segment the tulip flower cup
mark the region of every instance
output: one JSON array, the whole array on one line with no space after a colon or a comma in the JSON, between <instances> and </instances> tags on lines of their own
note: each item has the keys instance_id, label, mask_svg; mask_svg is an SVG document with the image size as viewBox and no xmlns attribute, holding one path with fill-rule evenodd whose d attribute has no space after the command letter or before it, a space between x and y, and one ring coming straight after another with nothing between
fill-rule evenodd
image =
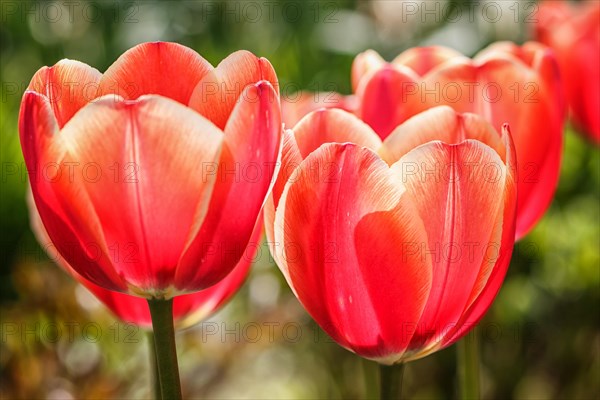
<instances>
[{"instance_id":1,"label":"tulip flower cup","mask_svg":"<svg viewBox=\"0 0 600 400\"><path fill-rule=\"evenodd\" d=\"M173 298L210 289L227 279L240 263L254 231L267 195L273 183L277 161L280 157L282 132L277 77L269 61L246 51L235 52L214 67L193 50L175 43L155 42L140 44L125 52L104 74L79 61L63 60L51 67L43 67L34 76L22 99L19 122L22 150L29 174L33 203L44 231L64 261L63 265L97 294L111 291L147 299L154 330L163 398L181 398L173 330ZM243 173L250 167L259 170L250 178Z\"/></svg>"},{"instance_id":2,"label":"tulip flower cup","mask_svg":"<svg viewBox=\"0 0 600 400\"><path fill-rule=\"evenodd\" d=\"M265 208L266 233L275 259L292 290L311 316L337 343L361 356L385 365L395 365L418 359L451 345L472 329L490 306L501 285L510 261L514 240L517 200L516 156L508 125L502 125L500 134L487 122L476 114L458 113L448 106L431 108L407 120L382 141L372 128L350 113L336 109L323 109L310 113L285 133L281 170Z\"/></svg>"}]
</instances>

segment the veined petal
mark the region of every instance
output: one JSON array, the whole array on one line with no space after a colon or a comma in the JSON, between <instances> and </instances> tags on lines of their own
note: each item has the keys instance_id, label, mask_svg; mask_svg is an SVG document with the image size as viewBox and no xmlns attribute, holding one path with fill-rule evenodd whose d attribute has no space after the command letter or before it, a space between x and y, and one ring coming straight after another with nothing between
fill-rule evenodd
<instances>
[{"instance_id":1,"label":"veined petal","mask_svg":"<svg viewBox=\"0 0 600 400\"><path fill-rule=\"evenodd\" d=\"M410 347L419 351L430 344L439 342L443 338L442 334L457 324L470 299L471 294L483 270L485 276L494 265L493 260L486 258L490 247L499 246L501 230L497 229L498 213L502 206L506 175L506 168L504 163L493 149L478 141L469 139L458 144L451 145L440 142L432 142L419 146L402 157L392 168L406 186L407 193L412 197L427 232L427 241L419 244L419 251L431 254L433 280L428 300Z\"/></svg>"},{"instance_id":2,"label":"veined petal","mask_svg":"<svg viewBox=\"0 0 600 400\"><path fill-rule=\"evenodd\" d=\"M501 137L506 150L506 159L504 200L501 207L498 208L498 212L496 217L495 230L500 231L493 234L496 239L495 241L490 240L488 243L494 243L496 252L492 254L489 261L494 261L498 258L502 251L512 251L507 248L512 249L511 235L515 230L516 212L515 214L517 191L516 193L517 176L516 154L509 127L506 123L501 132ZM479 296L488 282L492 272L482 268L476 284L470 296L468 306L469 308ZM509 265L495 264L501 268L505 268ZM488 263L488 267L493 266L493 263Z\"/></svg>"},{"instance_id":3,"label":"veined petal","mask_svg":"<svg viewBox=\"0 0 600 400\"><path fill-rule=\"evenodd\" d=\"M71 182L58 182L55 191L65 199L84 198L101 222L100 229L110 252L110 257L119 274L129 283L133 292L145 296L173 296L171 285L177 263L194 220L203 219L214 186L214 177L207 173L207 166L216 164L224 135L211 123L183 105L161 96L144 96L135 101L117 101L110 95L99 99L82 109L63 129L60 136L61 144L66 152L62 162L82 168L82 173L75 173ZM86 220L88 210L80 204L82 200L69 205L75 219ZM85 275L75 264L71 264L80 274Z\"/></svg>"},{"instance_id":4,"label":"veined petal","mask_svg":"<svg viewBox=\"0 0 600 400\"><path fill-rule=\"evenodd\" d=\"M125 321L148 327L152 327L146 299L110 290L105 289L95 284L78 274L62 256L54 254L51 249L56 246L52 242L42 222L31 192L30 186L26 196L29 212L29 219L31 228L39 244L48 254L54 262L90 291L116 315Z\"/></svg>"},{"instance_id":5,"label":"veined petal","mask_svg":"<svg viewBox=\"0 0 600 400\"><path fill-rule=\"evenodd\" d=\"M230 55L226 58L197 84L189 101L189 106L210 120L221 129L225 128L228 119L237 103L250 100L242 98L245 88L249 85L264 80L270 82L278 96L279 92L277 76L270 62L265 58L260 58L245 50L240 50Z\"/></svg>"},{"instance_id":6,"label":"veined petal","mask_svg":"<svg viewBox=\"0 0 600 400\"><path fill-rule=\"evenodd\" d=\"M190 240L180 260L176 278L176 286L181 289L196 290L210 286L224 277L235 266L248 242L272 183L280 152L282 129L278 95L268 81L262 81L246 87L225 128L225 142L219 163L211 172L216 178L215 188L206 217L201 226L195 226L190 236ZM203 260L200 267L196 261Z\"/></svg>"},{"instance_id":7,"label":"veined petal","mask_svg":"<svg viewBox=\"0 0 600 400\"><path fill-rule=\"evenodd\" d=\"M66 150L62 144L57 122L47 97L33 91L26 91L22 100L19 121L21 145L29 176L33 198L44 227L62 257L69 263L78 266L83 276L105 287L123 291L127 290L126 282L117 274L108 255L108 251L98 218L87 198L81 195L81 188L73 183L71 171L75 165L64 163ZM71 192L72 197L64 196L59 187L66 184ZM73 210L78 207L83 210L81 218Z\"/></svg>"},{"instance_id":8,"label":"veined petal","mask_svg":"<svg viewBox=\"0 0 600 400\"><path fill-rule=\"evenodd\" d=\"M102 75L98 70L78 61L63 59L51 67L43 67L35 73L29 85L27 90L31 90L46 96L51 106L59 128L61 128L71 119L74 114L86 104L97 97L98 85Z\"/></svg>"},{"instance_id":9,"label":"veined petal","mask_svg":"<svg viewBox=\"0 0 600 400\"><path fill-rule=\"evenodd\" d=\"M288 181L276 212L275 223L275 241L281 244L277 251L281 269L301 302L322 328L339 343L365 357L390 363L400 357L409 342L412 332L405 332L406 325L417 323L430 287L431 271L427 258L422 259L420 254L404 252L404 244L425 241L425 232L419 218L408 217L416 212L411 199L402 195L402 186L395 180L388 167L376 154L366 148L347 143L343 144L325 144L306 158L297 170L296 179Z\"/></svg>"},{"instance_id":10,"label":"veined petal","mask_svg":"<svg viewBox=\"0 0 600 400\"><path fill-rule=\"evenodd\" d=\"M418 146L438 139L448 144L457 144L467 139L474 139L480 141L493 148L503 161L505 156L505 149L500 137L490 124L483 118L474 114L466 113L462 114L458 113L448 106L439 106L415 115L396 128L385 140L379 152L383 159L391 165L397 161L407 153Z\"/></svg>"},{"instance_id":11,"label":"veined petal","mask_svg":"<svg viewBox=\"0 0 600 400\"><path fill-rule=\"evenodd\" d=\"M496 50L490 50L487 56L483 55L473 62L466 60L461 63L448 61L425 76L419 92L408 100L415 107L429 108L441 104L449 105L461 113L469 112L481 115L497 130L506 122L511 126L519 161L519 215L517 225L517 238L524 236L542 216L552 199L558 179L562 145L563 112L557 84L547 81L552 79L551 56L527 56L535 67L529 67L521 58ZM539 135L540 129L544 130L545 134Z\"/></svg>"},{"instance_id":12,"label":"veined petal","mask_svg":"<svg viewBox=\"0 0 600 400\"><path fill-rule=\"evenodd\" d=\"M458 340L479 322L491 305L501 286L509 266L514 244L517 210L517 163L515 150L508 127L506 125L501 132L507 149L507 157L506 166L507 172L505 188L503 198L501 243L494 255L495 266L487 278L478 280L468 305L455 329L448 331L443 341L442 346L448 346Z\"/></svg>"},{"instance_id":13,"label":"veined petal","mask_svg":"<svg viewBox=\"0 0 600 400\"><path fill-rule=\"evenodd\" d=\"M117 94L124 98L133 100L143 95L150 94L160 95L174 100L182 104L187 105L196 84L213 69L212 65L193 50L180 44L167 42L151 42L138 45L123 53L106 71L100 83L100 94Z\"/></svg>"},{"instance_id":14,"label":"veined petal","mask_svg":"<svg viewBox=\"0 0 600 400\"><path fill-rule=\"evenodd\" d=\"M176 296L173 300L173 316L176 329L185 329L207 318L230 300L243 284L247 276L260 244L261 225L257 225L253 233L252 238L242 257L231 273L214 285L204 290L198 292ZM152 326L150 314L146 300L142 298L105 290L88 282L81 282L88 288L121 319L148 328Z\"/></svg>"},{"instance_id":15,"label":"veined petal","mask_svg":"<svg viewBox=\"0 0 600 400\"><path fill-rule=\"evenodd\" d=\"M369 148L375 151L381 146L381 141L377 135L369 126L353 115L342 110L336 109L321 109L307 114L292 130L287 131L284 140L282 156L282 165L271 194L265 206L265 227L269 243L273 245L273 226L276 208L286 183L302 160L324 143L344 143L348 142ZM273 254L276 254L275 249L271 248Z\"/></svg>"},{"instance_id":16,"label":"veined petal","mask_svg":"<svg viewBox=\"0 0 600 400\"><path fill-rule=\"evenodd\" d=\"M253 261L260 246L261 225L259 223L255 229L243 257L230 274L215 285L205 290L192 294L175 296L173 306L173 317L177 329L181 329L191 326L207 317L228 301L242 285L246 278ZM82 277L67 263L65 259L50 252L51 248L56 247L51 241L43 225L33 199L33 196L29 188L27 195L31 228L41 246L56 263L90 291L103 303L108 307L111 312L124 321L148 328L152 328L151 317L146 299L139 297L105 289Z\"/></svg>"}]
</instances>

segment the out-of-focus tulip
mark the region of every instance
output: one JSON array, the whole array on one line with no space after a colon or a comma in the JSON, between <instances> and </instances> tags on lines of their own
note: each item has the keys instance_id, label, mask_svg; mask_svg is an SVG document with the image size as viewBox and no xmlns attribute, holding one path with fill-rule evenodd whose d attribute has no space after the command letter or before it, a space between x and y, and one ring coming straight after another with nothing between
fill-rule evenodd
<instances>
[{"instance_id":1,"label":"out-of-focus tulip","mask_svg":"<svg viewBox=\"0 0 600 400\"><path fill-rule=\"evenodd\" d=\"M510 125L519 163L518 202L516 238L521 239L542 216L552 200L558 181L563 140L564 104L555 57L549 48L533 42L527 43L521 47L508 42L501 42L492 45L481 52L472 60L449 49L437 47L413 48L401 54L392 62L379 64L372 52L357 56L353 68L353 79L359 103L358 115L384 138L400 123L422 111L440 104L452 106L457 112L472 112L483 116L498 130L505 122Z\"/></svg>"},{"instance_id":2,"label":"out-of-focus tulip","mask_svg":"<svg viewBox=\"0 0 600 400\"><path fill-rule=\"evenodd\" d=\"M338 343L364 357L388 364L418 359L454 343L479 321L497 294L508 267L514 243L516 203L516 169L513 145L506 124L500 134L480 116L468 113L461 114L443 105L423 112L396 128L383 142L371 128L350 113L334 109L320 110L309 114L285 134L281 170L265 208L266 233L275 259L296 296L321 327Z\"/></svg>"},{"instance_id":3,"label":"out-of-focus tulip","mask_svg":"<svg viewBox=\"0 0 600 400\"><path fill-rule=\"evenodd\" d=\"M308 113L321 108L337 108L352 112L356 109L356 100L354 96L345 96L335 92L315 92L302 91L286 96L282 95L281 102L281 110L284 127L290 129Z\"/></svg>"},{"instance_id":4,"label":"out-of-focus tulip","mask_svg":"<svg viewBox=\"0 0 600 400\"><path fill-rule=\"evenodd\" d=\"M79 61L64 60L51 67L44 67L36 73L22 100L19 123L23 153L29 173L33 197L42 222L58 252L81 277L102 288L144 297L168 298L208 288L227 276L242 258L271 184L281 142L281 120L276 75L269 62L246 51L233 53L214 68L192 49L173 43L156 42L141 44L127 51L103 74Z\"/></svg>"},{"instance_id":5,"label":"out-of-focus tulip","mask_svg":"<svg viewBox=\"0 0 600 400\"><path fill-rule=\"evenodd\" d=\"M173 315L175 327L181 329L191 326L208 317L229 301L245 281L259 246L259 242L262 231L262 223L258 223L255 228L252 237L244 254L232 272L216 284L199 292L175 297L173 303ZM80 275L58 254L53 250L57 247L51 242L41 221L30 191L28 191L27 201L29 210L31 228L41 246L55 262L84 286L117 316L124 321L135 324L147 329L151 328L151 319L147 301L143 298L105 289L87 280Z\"/></svg>"},{"instance_id":6,"label":"out-of-focus tulip","mask_svg":"<svg viewBox=\"0 0 600 400\"><path fill-rule=\"evenodd\" d=\"M600 144L600 72L600 16L600 2L593 0L577 4L558 0L540 2L535 29L536 39L549 46L555 51L560 68L566 94L574 123L579 130L587 134L596 144Z\"/></svg>"},{"instance_id":7,"label":"out-of-focus tulip","mask_svg":"<svg viewBox=\"0 0 600 400\"><path fill-rule=\"evenodd\" d=\"M564 104L556 60L551 49L534 42L527 43L521 47L507 42L500 42L490 46L471 59L453 50L442 47L412 48L399 55L391 62L384 61L376 52L369 50L358 55L354 60L351 77L356 106L355 114L372 127L382 139L386 139L397 126L418 113L435 106L447 105L462 113L467 112L479 114L485 118L498 130L505 122L510 125L519 162L518 203L516 238L521 239L542 216L552 200L558 181L563 140Z\"/></svg>"}]
</instances>

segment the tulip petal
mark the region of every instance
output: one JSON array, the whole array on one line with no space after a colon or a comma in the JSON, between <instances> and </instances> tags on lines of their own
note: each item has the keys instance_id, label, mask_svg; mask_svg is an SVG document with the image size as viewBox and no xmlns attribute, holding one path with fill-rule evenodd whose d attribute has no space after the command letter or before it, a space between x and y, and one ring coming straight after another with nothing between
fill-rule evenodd
<instances>
[{"instance_id":1,"label":"tulip petal","mask_svg":"<svg viewBox=\"0 0 600 400\"><path fill-rule=\"evenodd\" d=\"M411 68L414 72L420 76L423 76L438 66L450 60L453 60L464 57L461 53L449 48L441 46L431 46L427 47L416 47L406 50L395 58L391 63L395 66L401 66Z\"/></svg>"},{"instance_id":2,"label":"tulip petal","mask_svg":"<svg viewBox=\"0 0 600 400\"><path fill-rule=\"evenodd\" d=\"M451 105L459 113L471 112L483 116L498 130L505 122L511 126L519 161L519 215L516 234L518 239L524 236L544 213L552 199L557 183L561 156L563 112L556 82L547 82L542 79L556 78L550 56L536 56L526 53L536 49L532 47L519 57L493 49L483 53L473 62L467 59L462 62L447 62L425 76L418 91L409 97L410 108L428 108L441 104ZM536 69L530 68L520 57L531 62ZM540 127L546 127L544 135L538 134Z\"/></svg>"},{"instance_id":3,"label":"tulip petal","mask_svg":"<svg viewBox=\"0 0 600 400\"><path fill-rule=\"evenodd\" d=\"M563 131L563 119L562 100L557 100L559 94L553 90L557 87L541 80L540 75L535 71L528 68L521 62L498 58L486 62L479 67L480 75L480 82L504 82L504 86L520 87L522 91L507 93L510 99L502 99L486 110L480 110L496 127L506 123L510 125L519 163L518 204L518 215L516 233L517 240L524 236L542 216L552 200L558 181L562 153ZM544 133L540 134L541 126Z\"/></svg>"},{"instance_id":4,"label":"tulip petal","mask_svg":"<svg viewBox=\"0 0 600 400\"><path fill-rule=\"evenodd\" d=\"M192 326L208 317L231 299L245 281L257 251L260 246L261 225L257 225L253 233L252 238L242 257L231 273L216 284L204 290L194 293L176 296L173 301L173 316L176 329L182 329ZM142 298L105 290L89 282L81 282L114 313L123 320L148 328L152 327L151 317L146 300Z\"/></svg>"},{"instance_id":5,"label":"tulip petal","mask_svg":"<svg viewBox=\"0 0 600 400\"><path fill-rule=\"evenodd\" d=\"M270 62L264 58L260 58L245 50L240 50L230 55L226 58L197 84L189 101L189 106L210 120L220 128L224 129L228 119L236 104L243 101L252 100L240 98L247 86L262 80L270 82L278 93L278 83L276 74Z\"/></svg>"},{"instance_id":6,"label":"tulip petal","mask_svg":"<svg viewBox=\"0 0 600 400\"><path fill-rule=\"evenodd\" d=\"M176 329L181 329L191 326L207 317L228 301L237 291L246 279L250 268L260 246L261 227L260 223L255 229L243 257L230 274L217 284L205 290L192 294L175 296L173 306L173 316ZM85 287L107 306L111 312L124 321L149 329L153 327L147 301L143 298L105 289L84 278L73 269L64 258L51 253L47 254L61 267ZM30 220L31 228L42 248L47 251L55 246L51 241L43 225L38 211L34 202L30 187L27 193L27 201L30 214Z\"/></svg>"},{"instance_id":7,"label":"tulip petal","mask_svg":"<svg viewBox=\"0 0 600 400\"><path fill-rule=\"evenodd\" d=\"M409 68L400 68L388 65L368 76L363 78L357 90L357 96L361 100L356 114L373 129L383 140L402 122L409 117L421 111L422 107L418 101L409 101L412 94L418 92L417 76Z\"/></svg>"},{"instance_id":8,"label":"tulip petal","mask_svg":"<svg viewBox=\"0 0 600 400\"><path fill-rule=\"evenodd\" d=\"M284 134L281 162L281 167L275 183L271 192L273 200L273 204L275 208L278 206L279 200L283 192L285 185L292 175L297 167L299 166L303 159L300 153L294 134L292 130L287 130Z\"/></svg>"},{"instance_id":9,"label":"tulip petal","mask_svg":"<svg viewBox=\"0 0 600 400\"><path fill-rule=\"evenodd\" d=\"M306 115L311 112L323 108L337 108L351 112L355 112L357 105L357 101L356 97L351 95L345 96L335 92L310 92L302 91L286 97L282 96L281 101L282 118L286 128L292 128Z\"/></svg>"},{"instance_id":10,"label":"tulip petal","mask_svg":"<svg viewBox=\"0 0 600 400\"><path fill-rule=\"evenodd\" d=\"M354 58L351 69L351 79L353 91L357 91L361 79L365 76L372 74L372 72L381 68L387 63L376 51L370 49L359 54Z\"/></svg>"},{"instance_id":11,"label":"tulip petal","mask_svg":"<svg viewBox=\"0 0 600 400\"><path fill-rule=\"evenodd\" d=\"M574 123L577 128L586 133L594 141L597 146L600 145L600 102L600 76L597 72L600 68L600 54L596 51L600 46L599 41L597 38L595 42L587 43L576 50L579 54L572 56L573 58L578 57L590 62L582 62L575 66L570 66L566 73L571 76L576 74L580 77L586 77L569 84L567 88L567 94L572 105L572 114ZM600 33L596 32L595 37L598 38Z\"/></svg>"},{"instance_id":12,"label":"tulip petal","mask_svg":"<svg viewBox=\"0 0 600 400\"><path fill-rule=\"evenodd\" d=\"M404 253L402 244L425 241L425 234L420 219L409 217L417 211L409 198L402 195L402 189L384 162L368 149L347 143L323 145L304 160L298 169L293 180L288 181L276 212L275 223L275 240L283 245L277 248L279 265L299 299L320 326L340 344L366 357L389 363L397 359L407 346L411 336L403 332L404 326L397 321L418 321L428 292L431 279L431 269L419 254ZM395 241L390 247L390 237Z\"/></svg>"},{"instance_id":13,"label":"tulip petal","mask_svg":"<svg viewBox=\"0 0 600 400\"><path fill-rule=\"evenodd\" d=\"M564 34L567 32L559 32L566 26L565 22L569 21L571 15L573 11L573 4L565 1L552 1L541 3L537 15L538 22L535 26L536 33L535 36L541 42L547 44L552 42L556 38L562 38L561 42L568 43L564 39ZM554 43L551 47L555 48Z\"/></svg>"},{"instance_id":14,"label":"tulip petal","mask_svg":"<svg viewBox=\"0 0 600 400\"><path fill-rule=\"evenodd\" d=\"M302 161L302 159L292 130L286 130L283 135L283 141L281 161L281 166L270 194L265 203L264 209L265 231L269 248L271 253L278 265L276 247L282 244L276 243L274 237L274 229L275 213L286 184L296 169Z\"/></svg>"},{"instance_id":15,"label":"tulip petal","mask_svg":"<svg viewBox=\"0 0 600 400\"><path fill-rule=\"evenodd\" d=\"M284 142L282 154L282 165L271 194L265 206L265 216L267 237L271 246L273 245L273 224L275 216L275 211L286 182L303 159L323 144L328 143L342 143L349 142L369 148L375 151L381 146L381 141L370 127L351 114L339 109L321 109L308 114L291 130L284 137ZM272 253L276 254L272 247Z\"/></svg>"},{"instance_id":16,"label":"tulip petal","mask_svg":"<svg viewBox=\"0 0 600 400\"><path fill-rule=\"evenodd\" d=\"M174 307L174 313L181 316L186 315L177 325L183 327L190 326L201 320L206 318L217 310L233 297L244 283L247 277L253 262L257 259L257 255L261 245L261 238L263 229L262 218L258 218L260 222L256 224L242 256L232 271L224 278L215 284L200 292L181 296L175 298ZM181 298L179 305L177 298Z\"/></svg>"},{"instance_id":17,"label":"tulip petal","mask_svg":"<svg viewBox=\"0 0 600 400\"><path fill-rule=\"evenodd\" d=\"M489 62L493 65L495 59L511 60L517 64L523 63L538 75L534 79L526 81L523 86L529 90L522 94L515 85L515 80L507 89L513 96L515 102L523 102L527 103L536 102L542 99L548 100L547 105L557 107L554 111L559 118L563 119L566 108L561 81L560 73L554 52L548 47L540 43L534 42L528 42L520 46L510 42L496 42L479 52L474 59L475 64L482 66ZM542 88L537 86L546 85ZM545 96L552 96L550 99ZM538 94L539 90L543 92Z\"/></svg>"},{"instance_id":18,"label":"tulip petal","mask_svg":"<svg viewBox=\"0 0 600 400\"><path fill-rule=\"evenodd\" d=\"M103 75L98 70L78 61L65 59L60 61L51 67L42 67L33 77L28 87L28 89L46 96L53 110L59 128L62 128L66 122L70 120L74 114L86 104L97 97L98 83Z\"/></svg>"},{"instance_id":19,"label":"tulip petal","mask_svg":"<svg viewBox=\"0 0 600 400\"><path fill-rule=\"evenodd\" d=\"M151 322L147 302L145 299L106 289L95 284L78 274L62 256L50 253L50 249L54 246L41 220L41 218L34 201L30 186L26 198L28 202L30 226L38 242L56 264L62 268L90 291L116 315L123 320L127 322L133 323L147 327L151 327Z\"/></svg>"},{"instance_id":20,"label":"tulip petal","mask_svg":"<svg viewBox=\"0 0 600 400\"><path fill-rule=\"evenodd\" d=\"M159 95L170 98L182 104L187 105L195 85L208 73L213 69L212 65L193 50L177 43L161 42L151 42L138 45L123 53L108 69L102 78L100 85L100 94L116 94L124 98L133 100L143 95L150 94Z\"/></svg>"},{"instance_id":21,"label":"tulip petal","mask_svg":"<svg viewBox=\"0 0 600 400\"><path fill-rule=\"evenodd\" d=\"M539 40L551 46L555 53L559 64L562 79L569 104L574 125L596 143L600 145L600 80L600 76L597 72L600 68L600 54L597 50L600 46L600 3L593 1L588 1L576 5L559 3L559 5L543 3L540 7L540 20L537 26Z\"/></svg>"},{"instance_id":22,"label":"tulip petal","mask_svg":"<svg viewBox=\"0 0 600 400\"><path fill-rule=\"evenodd\" d=\"M55 191L74 200L73 191L79 191L81 201L75 201L70 206L80 219L86 220L84 197L91 205L101 224L101 230L115 267L139 295L172 296L170 284L193 221L204 219L215 179L206 173L206 166L216 163L224 135L208 121L181 104L160 96L144 96L135 101L115 101L112 96L105 96L81 110L61 131L62 146L66 151L64 161L83 166L83 174L75 174L73 183L60 182ZM71 264L83 275L77 265Z\"/></svg>"},{"instance_id":23,"label":"tulip petal","mask_svg":"<svg viewBox=\"0 0 600 400\"><path fill-rule=\"evenodd\" d=\"M176 287L191 290L203 289L219 281L235 266L248 242L266 197L271 187L280 153L282 129L278 95L268 81L263 81L246 87L225 128L225 141L219 165L212 172L216 178L215 187L207 215L201 226L195 226L190 236L190 240L181 258L175 281ZM203 259L202 268L198 268L196 262Z\"/></svg>"},{"instance_id":24,"label":"tulip petal","mask_svg":"<svg viewBox=\"0 0 600 400\"><path fill-rule=\"evenodd\" d=\"M474 112L479 112L482 91L493 93L495 86L489 89L483 89L483 84L478 81L478 69L471 60L465 57L461 57L442 64L425 74L420 82L420 85L417 91L409 96L407 102L410 103L418 103L412 107L422 110L441 105L447 105L453 108L457 113Z\"/></svg>"},{"instance_id":25,"label":"tulip petal","mask_svg":"<svg viewBox=\"0 0 600 400\"><path fill-rule=\"evenodd\" d=\"M63 174L65 153L66 151L60 144L61 135L48 98L34 91L26 91L22 101L19 120L19 126L22 150L29 174L32 193L37 208L40 212L43 224L61 256L69 263L80 267L83 276L105 287L117 290L126 290L126 284L113 268L100 227L100 221L89 203L80 198L80 191L73 187L73 197L63 197L57 190L58 186L72 180L69 171L76 165L68 164L67 172ZM83 211L81 218L75 214L72 205L76 200Z\"/></svg>"},{"instance_id":26,"label":"tulip petal","mask_svg":"<svg viewBox=\"0 0 600 400\"><path fill-rule=\"evenodd\" d=\"M481 117L469 113L459 114L448 106L440 106L429 109L410 118L394 130L385 140L379 152L383 159L387 161L390 166L411 150L430 141L439 140L449 144L457 144L467 139L473 139L483 142L495 150L504 162L505 148L500 137L490 124Z\"/></svg>"},{"instance_id":27,"label":"tulip petal","mask_svg":"<svg viewBox=\"0 0 600 400\"><path fill-rule=\"evenodd\" d=\"M303 159L323 144L328 143L344 143L349 142L377 151L382 144L381 140L371 128L354 115L342 110L336 109L320 109L309 114L302 119L293 129L294 134L298 148Z\"/></svg>"},{"instance_id":28,"label":"tulip petal","mask_svg":"<svg viewBox=\"0 0 600 400\"><path fill-rule=\"evenodd\" d=\"M497 217L502 207L506 172L504 163L493 149L480 142L469 139L459 144L451 145L435 141L421 146L404 155L392 168L405 183L407 191L413 198L428 235L427 242L422 243L423 251L431 254L433 269L433 282L427 303L410 348L421 349L442 339L440 333L457 324L465 308L482 269L488 271L495 264L486 257L488 247L499 245L501 230L495 226L503 221Z\"/></svg>"},{"instance_id":29,"label":"tulip petal","mask_svg":"<svg viewBox=\"0 0 600 400\"><path fill-rule=\"evenodd\" d=\"M494 260L502 255L507 251L509 252L508 261L510 260L510 253L513 247L513 238L512 234L515 230L516 224L515 220L517 216L515 212L517 204L516 200L517 196L516 186L517 184L517 176L516 153L508 125L506 123L502 130L502 140L507 151L506 164L506 175L505 179L504 202L498 213L496 220L495 228L501 231L494 236L501 239L501 242L495 242L498 244L495 248L490 258ZM481 273L470 297L468 304L469 308L478 297L487 283L492 272L482 269ZM500 269L505 269L509 266L498 262L490 264Z\"/></svg>"},{"instance_id":30,"label":"tulip petal","mask_svg":"<svg viewBox=\"0 0 600 400\"><path fill-rule=\"evenodd\" d=\"M488 276L480 276L470 297L468 305L455 329L448 331L441 345L448 346L457 341L479 322L492 303L500 289L509 266L514 244L517 210L517 197L516 154L508 128L503 127L503 136L507 149L507 173L505 190L503 198L502 228L500 245L491 256L496 265Z\"/></svg>"}]
</instances>

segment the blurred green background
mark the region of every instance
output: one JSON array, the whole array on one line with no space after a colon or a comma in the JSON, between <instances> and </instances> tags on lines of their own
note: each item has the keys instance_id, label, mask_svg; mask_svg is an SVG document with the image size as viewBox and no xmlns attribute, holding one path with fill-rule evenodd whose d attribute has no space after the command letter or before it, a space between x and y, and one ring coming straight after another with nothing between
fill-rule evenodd
<instances>
[{"instance_id":1,"label":"blurred green background","mask_svg":"<svg viewBox=\"0 0 600 400\"><path fill-rule=\"evenodd\" d=\"M0 187L1 248L0 277L0 397L29 399L110 398L149 398L149 356L144 332L117 320L84 289L76 284L42 252L30 231L25 201L26 174L18 141L17 116L22 94L35 70L64 58L77 59L104 71L120 54L137 43L155 40L177 41L194 49L215 65L233 51L244 48L269 59L276 68L284 97L300 89L350 92L350 65L355 54L372 47L389 59L414 45L443 44L471 55L495 40L526 41L529 30L524 18L535 17L535 3L528 1L433 2L409 1L192 1L172 2L136 1L1 1L1 97L0 108L2 173ZM516 245L511 268L499 296L478 330L482 347L482 396L487 399L599 399L600 391L600 151L568 128L557 197L542 221L530 235ZM374 364L364 362L329 340L303 311L264 248L248 280L233 301L206 322L177 334L184 391L187 398L368 398L375 375ZM406 399L457 399L454 346L406 366L404 393ZM450 13L452 22L442 18Z\"/></svg>"}]
</instances>

